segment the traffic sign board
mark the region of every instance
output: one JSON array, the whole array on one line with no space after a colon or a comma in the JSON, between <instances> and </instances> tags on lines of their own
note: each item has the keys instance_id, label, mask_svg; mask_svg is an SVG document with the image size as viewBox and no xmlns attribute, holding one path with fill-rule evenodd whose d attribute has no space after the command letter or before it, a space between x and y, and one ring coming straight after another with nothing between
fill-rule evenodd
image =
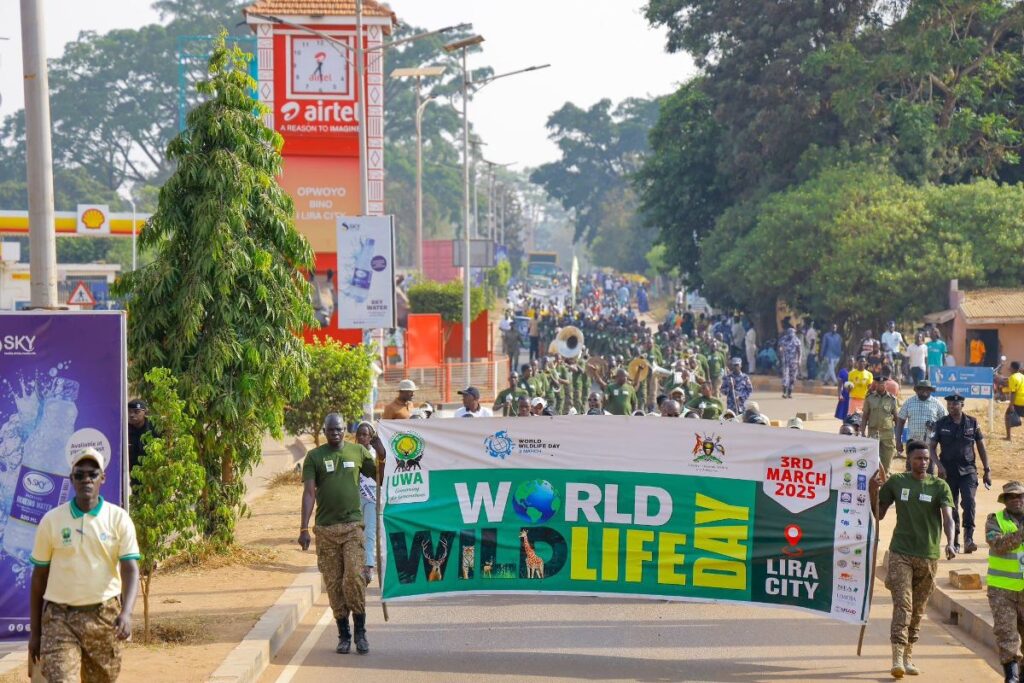
<instances>
[{"instance_id":1,"label":"traffic sign board","mask_svg":"<svg viewBox=\"0 0 1024 683\"><path fill-rule=\"evenodd\" d=\"M929 367L929 379L937 388L936 392L939 396L955 392L959 393L966 398L978 398L989 399L993 397L994 373L993 368L972 366L968 367L957 367Z\"/></svg>"},{"instance_id":2,"label":"traffic sign board","mask_svg":"<svg viewBox=\"0 0 1024 683\"><path fill-rule=\"evenodd\" d=\"M75 305L85 305L96 306L96 301L85 282L79 281L69 297L67 303Z\"/></svg>"}]
</instances>

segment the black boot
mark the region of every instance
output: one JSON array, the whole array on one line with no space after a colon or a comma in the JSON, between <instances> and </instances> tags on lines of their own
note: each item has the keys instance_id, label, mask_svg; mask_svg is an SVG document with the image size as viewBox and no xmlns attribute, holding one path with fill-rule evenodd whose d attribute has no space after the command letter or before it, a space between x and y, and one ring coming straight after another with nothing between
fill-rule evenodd
<instances>
[{"instance_id":1,"label":"black boot","mask_svg":"<svg viewBox=\"0 0 1024 683\"><path fill-rule=\"evenodd\" d=\"M1005 683L1020 683L1020 666L1018 661L1016 660L1004 664L1003 665L1005 677Z\"/></svg>"},{"instance_id":2,"label":"black boot","mask_svg":"<svg viewBox=\"0 0 1024 683\"><path fill-rule=\"evenodd\" d=\"M355 642L358 654L367 654L369 651L369 645L366 636L366 615L365 614L353 614Z\"/></svg>"},{"instance_id":3,"label":"black boot","mask_svg":"<svg viewBox=\"0 0 1024 683\"><path fill-rule=\"evenodd\" d=\"M352 637L349 625L348 616L336 620L338 630L339 638L336 652L340 654L346 654L350 652Z\"/></svg>"}]
</instances>

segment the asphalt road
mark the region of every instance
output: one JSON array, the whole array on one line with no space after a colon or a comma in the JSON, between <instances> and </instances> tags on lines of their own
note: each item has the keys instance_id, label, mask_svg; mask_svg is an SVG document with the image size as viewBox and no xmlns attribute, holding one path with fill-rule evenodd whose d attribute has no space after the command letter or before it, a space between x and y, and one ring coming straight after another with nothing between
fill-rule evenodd
<instances>
[{"instance_id":1,"label":"asphalt road","mask_svg":"<svg viewBox=\"0 0 1024 683\"><path fill-rule=\"evenodd\" d=\"M879 583L861 658L855 655L859 628L793 610L714 604L648 602L559 597L472 597L389 604L390 622L383 624L377 588L371 587L368 599L370 655L336 655L337 631L324 596L260 679L266 683L348 680L369 681L456 681L554 679L677 681L784 681L889 680L888 620L891 613L890 599ZM963 645L932 616L926 620L914 657L926 680L978 682L1000 680L993 657L990 662Z\"/></svg>"},{"instance_id":2,"label":"asphalt road","mask_svg":"<svg viewBox=\"0 0 1024 683\"><path fill-rule=\"evenodd\" d=\"M389 604L390 622L383 623L378 587L371 586L368 593L370 655L336 655L337 630L323 595L260 680L266 683L333 681L341 674L362 681L427 681L560 679L688 681L789 681L890 680L889 620L892 606L887 592L878 582L862 657L855 656L859 628L799 611L726 604L680 603L546 596L471 596ZM967 681L1001 680L998 661L991 653L940 623L939 614L928 615L914 657L924 674L920 680ZM835 401L828 397L799 395L787 400L761 392L754 395L766 415L784 421L799 411L824 415L807 427L830 432L839 424L831 416Z\"/></svg>"}]
</instances>

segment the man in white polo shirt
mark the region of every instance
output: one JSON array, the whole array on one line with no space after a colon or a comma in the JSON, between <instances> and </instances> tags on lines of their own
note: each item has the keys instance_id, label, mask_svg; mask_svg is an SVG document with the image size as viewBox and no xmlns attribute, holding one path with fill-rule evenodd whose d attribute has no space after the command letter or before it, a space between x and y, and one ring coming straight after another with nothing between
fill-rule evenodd
<instances>
[{"instance_id":1,"label":"man in white polo shirt","mask_svg":"<svg viewBox=\"0 0 1024 683\"><path fill-rule=\"evenodd\" d=\"M48 681L86 681L103 683L117 680L122 657L117 642L131 636L131 616L138 590L138 561L140 557L134 525L125 510L104 500L98 493L105 480L103 455L90 447L75 455L71 467L71 480L76 494L69 502L52 509L40 520L30 560L34 566L30 603L31 631L29 646L30 661L34 663L42 657L42 673Z\"/></svg>"}]
</instances>

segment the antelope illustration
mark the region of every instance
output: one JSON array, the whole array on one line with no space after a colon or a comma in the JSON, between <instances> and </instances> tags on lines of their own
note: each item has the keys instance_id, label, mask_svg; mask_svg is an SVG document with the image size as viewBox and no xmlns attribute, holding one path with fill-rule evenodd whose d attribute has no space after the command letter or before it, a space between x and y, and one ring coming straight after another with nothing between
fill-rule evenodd
<instances>
[{"instance_id":1,"label":"antelope illustration","mask_svg":"<svg viewBox=\"0 0 1024 683\"><path fill-rule=\"evenodd\" d=\"M470 572L474 569L475 561L475 546L467 546L463 548L461 565L462 575L463 579L468 579Z\"/></svg>"},{"instance_id":2,"label":"antelope illustration","mask_svg":"<svg viewBox=\"0 0 1024 683\"><path fill-rule=\"evenodd\" d=\"M427 578L428 582L436 582L443 581L442 568L448 554L448 542L443 538L439 541L442 548L442 553L440 557L436 559L430 555L430 545L428 541L422 542L422 548L424 557L431 568Z\"/></svg>"},{"instance_id":3,"label":"antelope illustration","mask_svg":"<svg viewBox=\"0 0 1024 683\"><path fill-rule=\"evenodd\" d=\"M544 562L534 551L533 547L530 545L527 532L524 528L520 535L526 556L527 578L544 578Z\"/></svg>"},{"instance_id":4,"label":"antelope illustration","mask_svg":"<svg viewBox=\"0 0 1024 683\"><path fill-rule=\"evenodd\" d=\"M492 571L494 563L494 559L489 559L483 563L483 576L486 578L492 578Z\"/></svg>"}]
</instances>

